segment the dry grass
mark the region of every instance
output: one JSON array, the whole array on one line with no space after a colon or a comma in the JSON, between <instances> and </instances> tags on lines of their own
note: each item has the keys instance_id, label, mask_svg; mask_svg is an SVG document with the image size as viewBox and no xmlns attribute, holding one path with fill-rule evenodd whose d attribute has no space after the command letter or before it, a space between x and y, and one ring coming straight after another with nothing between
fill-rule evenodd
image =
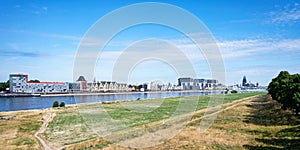
<instances>
[{"instance_id":1,"label":"dry grass","mask_svg":"<svg viewBox=\"0 0 300 150\"><path fill-rule=\"evenodd\" d=\"M204 133L199 134L199 127L201 119L203 115L203 111L198 111L199 113L193 116L193 120L178 134L174 137L158 145L143 149L297 149L300 145L300 127L298 119L290 111L281 109L281 105L274 101L267 95L262 95L257 98L247 100L224 104L223 108L232 107L219 113L215 123ZM113 144L102 138L98 138L84 123L81 117L78 113L77 106L73 106L66 109L51 109L56 115L54 119L49 125L42 137L48 141L52 146L59 147L63 146L67 149L135 149L128 147L124 147ZM35 139L34 134L40 127L43 121L44 111L40 110L37 111L0 112L0 116L6 118L17 116L11 120L0 120L0 139L1 147L7 149L41 149L39 142ZM165 128L153 128L162 121L161 120L145 124L140 129L155 129L154 132L162 131ZM140 135L136 137L131 137L133 140L138 139ZM134 132L130 131L129 134Z\"/></svg>"},{"instance_id":2,"label":"dry grass","mask_svg":"<svg viewBox=\"0 0 300 150\"><path fill-rule=\"evenodd\" d=\"M0 139L1 147L5 149L41 149L40 145L38 141L34 136L35 132L39 129L43 121L43 113L45 113L41 110L31 110L33 111L29 111L7 112L2 112L1 111L0 116L4 118L13 118L9 120L0 120Z\"/></svg>"},{"instance_id":3,"label":"dry grass","mask_svg":"<svg viewBox=\"0 0 300 150\"><path fill-rule=\"evenodd\" d=\"M201 119L191 123L175 137L157 146L143 149L218 149L298 149L300 146L300 125L295 116L289 111L285 111L280 108L281 105L274 101L268 95L263 95L258 98L242 102L232 108L220 113L214 123L206 132L201 134L198 131ZM126 148L115 145L110 145L103 149L134 149L132 148Z\"/></svg>"},{"instance_id":4,"label":"dry grass","mask_svg":"<svg viewBox=\"0 0 300 150\"><path fill-rule=\"evenodd\" d=\"M91 126L95 126L97 131L101 131L101 135L103 130L107 130L103 127L111 127L115 134L113 135L117 142L125 140L140 140L135 137L143 136L147 139L147 136L144 136L145 132L154 132L157 130L161 131L166 127L161 125L161 123L164 118L169 118L172 113L176 110L180 99L178 98L168 98L163 101L159 98L153 107L153 105L147 105L143 104L149 102L153 104L156 99L133 102L127 102L107 104L102 105L98 104L85 104L79 105L70 109L55 112L57 115L49 125L47 129L41 136L51 145L57 147L65 146L71 149L75 147L84 147L89 148L94 147L104 147L109 143L100 138L97 143L90 144L89 141L93 141L97 136L90 128ZM102 107L104 107L106 112L114 119L122 122L130 126L131 129L134 128L134 130L124 130L122 126L118 127L105 122L102 120L109 118L103 115ZM185 97L180 100L188 103L193 98L199 101L197 108L198 110L206 107L211 96L201 96L198 100L197 97ZM224 102L231 102L239 99L259 94L260 93L242 93L238 94L231 94L225 96ZM137 113L123 108L124 104L127 107L133 108L136 110L147 107L146 113ZM147 112L155 107L161 103L160 107L150 112ZM180 119L179 121L175 119L175 123L180 123Z\"/></svg>"},{"instance_id":5,"label":"dry grass","mask_svg":"<svg viewBox=\"0 0 300 150\"><path fill-rule=\"evenodd\" d=\"M156 147L158 149L297 149L300 145L300 127L296 117L292 115L290 111L284 111L280 109L280 104L274 101L268 96L265 95L255 99L241 103L233 108L220 113L212 126L204 134L199 134L198 129L200 120L191 124L184 130L174 138Z\"/></svg>"},{"instance_id":6,"label":"dry grass","mask_svg":"<svg viewBox=\"0 0 300 150\"><path fill-rule=\"evenodd\" d=\"M77 109L77 106L71 106L73 107L68 107L65 109L53 109L51 110L55 115L54 119L50 122L47 128L44 133L41 133L40 136L48 142L48 144L52 146L58 148L67 145L78 143L92 139L93 139L97 136L85 125L85 122L81 119L83 119L79 113Z\"/></svg>"}]
</instances>

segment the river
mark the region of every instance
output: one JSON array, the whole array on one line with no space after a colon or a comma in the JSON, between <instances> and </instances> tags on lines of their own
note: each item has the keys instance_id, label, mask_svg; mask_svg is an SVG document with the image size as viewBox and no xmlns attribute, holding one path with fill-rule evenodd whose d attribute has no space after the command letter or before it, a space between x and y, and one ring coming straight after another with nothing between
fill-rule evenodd
<instances>
[{"instance_id":1,"label":"river","mask_svg":"<svg viewBox=\"0 0 300 150\"><path fill-rule=\"evenodd\" d=\"M217 91L208 91L204 92L203 91L199 92L165 92L143 93L139 93L117 94L112 94L96 95L74 96L54 96L46 97L48 96L34 97L0 97L0 112L7 111L25 110L38 109L48 108L52 107L54 101L64 102L67 104L65 105L72 104L83 103L102 102L106 101L129 100L146 99L159 98L168 98L172 97L193 96L199 96L211 94L218 94L221 92Z\"/></svg>"},{"instance_id":2,"label":"river","mask_svg":"<svg viewBox=\"0 0 300 150\"><path fill-rule=\"evenodd\" d=\"M51 108L54 101L65 102L66 105L82 103L104 102L111 101L116 101L144 99L163 98L177 97L192 96L199 96L216 94L220 94L220 91L185 91L183 92L157 92L133 93L119 94L121 93L113 94L94 95L74 96L57 96L25 97L0 97L0 112L7 111L27 110L38 109ZM266 89L255 89L253 90L240 90L237 92L266 92Z\"/></svg>"}]
</instances>

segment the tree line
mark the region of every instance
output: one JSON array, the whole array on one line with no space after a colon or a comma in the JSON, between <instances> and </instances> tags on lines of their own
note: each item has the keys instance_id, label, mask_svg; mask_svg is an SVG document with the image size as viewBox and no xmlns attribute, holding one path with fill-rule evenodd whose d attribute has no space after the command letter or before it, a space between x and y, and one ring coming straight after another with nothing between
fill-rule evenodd
<instances>
[{"instance_id":1,"label":"tree line","mask_svg":"<svg viewBox=\"0 0 300 150\"><path fill-rule=\"evenodd\" d=\"M7 87L8 89L10 85L9 84L9 80L6 82L0 82L0 91L6 91Z\"/></svg>"},{"instance_id":2,"label":"tree line","mask_svg":"<svg viewBox=\"0 0 300 150\"><path fill-rule=\"evenodd\" d=\"M292 75L287 71L281 71L278 76L273 79L272 80L269 84L268 87L268 91L272 98L282 104L282 107L285 109L290 109L298 114L299 114L300 110L300 74L292 74Z\"/></svg>"}]
</instances>

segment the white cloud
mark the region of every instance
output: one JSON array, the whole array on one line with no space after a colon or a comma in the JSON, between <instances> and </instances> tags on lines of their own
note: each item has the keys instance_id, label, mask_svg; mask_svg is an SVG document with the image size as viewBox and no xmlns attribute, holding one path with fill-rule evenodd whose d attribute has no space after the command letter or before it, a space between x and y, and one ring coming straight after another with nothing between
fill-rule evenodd
<instances>
[{"instance_id":1,"label":"white cloud","mask_svg":"<svg viewBox=\"0 0 300 150\"><path fill-rule=\"evenodd\" d=\"M11 32L16 33L29 34L39 36L53 38L61 39L70 40L74 40L78 41L82 39L81 38L80 36L66 35L62 34L48 33L44 33L31 31L25 30L6 30L0 29L0 32Z\"/></svg>"},{"instance_id":2,"label":"white cloud","mask_svg":"<svg viewBox=\"0 0 300 150\"><path fill-rule=\"evenodd\" d=\"M227 60L234 59L238 59L246 57L249 57L257 55L271 52L276 51L286 51L290 53L298 52L300 49L300 39L284 39L280 40L276 39L277 40L271 39L248 39L244 40L220 41L216 43L218 46L221 53L223 59ZM169 41L178 47L193 63L205 60L207 59L203 55L202 51L197 48L195 44L189 41L182 39L173 39ZM148 52L153 53L158 52L162 55L169 55L174 60L179 60L182 58L171 53L164 53L169 51L164 51L164 48L146 51L147 47L153 47L154 43L147 43L150 45L144 45L139 49L145 51L139 51L136 55L142 55L143 52L147 53ZM118 50L114 51L105 50L101 55L102 59L108 60L111 59L115 59L122 54L123 49ZM120 47L126 47L126 43L120 42L121 43ZM205 47L209 48L210 44L206 44ZM90 55L90 57L95 57L95 55ZM127 46L131 44L128 42Z\"/></svg>"},{"instance_id":3,"label":"white cloud","mask_svg":"<svg viewBox=\"0 0 300 150\"><path fill-rule=\"evenodd\" d=\"M300 20L300 5L297 3L292 4L294 5L287 5L282 9L277 11L273 11L269 13L269 14L271 18L271 23L272 23L289 24Z\"/></svg>"},{"instance_id":4,"label":"white cloud","mask_svg":"<svg viewBox=\"0 0 300 150\"><path fill-rule=\"evenodd\" d=\"M218 43L224 59L238 58L250 56L255 55L257 55L261 53L265 53L275 51L288 51L290 52L295 51L299 51L300 49L300 39L290 39L278 40L274 40L270 39L272 40L246 40L226 41L220 42Z\"/></svg>"}]
</instances>

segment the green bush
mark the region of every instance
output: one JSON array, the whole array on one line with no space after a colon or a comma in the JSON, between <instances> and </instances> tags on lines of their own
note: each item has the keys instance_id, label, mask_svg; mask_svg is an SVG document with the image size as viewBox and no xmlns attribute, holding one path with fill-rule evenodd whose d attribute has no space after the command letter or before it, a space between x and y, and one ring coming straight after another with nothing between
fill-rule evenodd
<instances>
[{"instance_id":1,"label":"green bush","mask_svg":"<svg viewBox=\"0 0 300 150\"><path fill-rule=\"evenodd\" d=\"M61 102L60 105L60 107L65 107L65 102Z\"/></svg>"},{"instance_id":2,"label":"green bush","mask_svg":"<svg viewBox=\"0 0 300 150\"><path fill-rule=\"evenodd\" d=\"M291 75L286 71L281 71L277 77L273 79L272 80L270 84L268 86L268 91L272 98L276 100L280 103L282 104L284 109L290 109L294 111L298 114L300 111L300 74L297 74Z\"/></svg>"},{"instance_id":3,"label":"green bush","mask_svg":"<svg viewBox=\"0 0 300 150\"><path fill-rule=\"evenodd\" d=\"M58 101L54 101L53 103L53 107L59 107L59 102Z\"/></svg>"},{"instance_id":4,"label":"green bush","mask_svg":"<svg viewBox=\"0 0 300 150\"><path fill-rule=\"evenodd\" d=\"M231 93L238 93L237 90L232 90Z\"/></svg>"}]
</instances>

